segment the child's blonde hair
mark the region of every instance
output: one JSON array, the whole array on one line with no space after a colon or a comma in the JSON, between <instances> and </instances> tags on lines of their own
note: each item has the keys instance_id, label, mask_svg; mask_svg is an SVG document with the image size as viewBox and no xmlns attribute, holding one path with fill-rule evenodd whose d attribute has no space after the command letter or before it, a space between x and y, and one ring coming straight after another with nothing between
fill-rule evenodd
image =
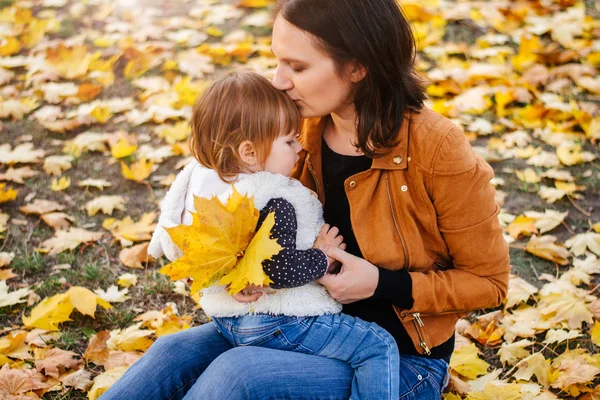
<instances>
[{"instance_id":1,"label":"child's blonde hair","mask_svg":"<svg viewBox=\"0 0 600 400\"><path fill-rule=\"evenodd\" d=\"M190 145L192 153L199 163L216 171L223 180L232 179L243 170L244 165L238 155L238 146L246 140L251 141L261 163L267 158L274 140L280 135L294 131L299 133L300 125L300 115L295 105L288 95L274 88L267 79L254 72L230 72L210 85L199 98L194 107L191 125L191 138Z\"/></svg>"}]
</instances>

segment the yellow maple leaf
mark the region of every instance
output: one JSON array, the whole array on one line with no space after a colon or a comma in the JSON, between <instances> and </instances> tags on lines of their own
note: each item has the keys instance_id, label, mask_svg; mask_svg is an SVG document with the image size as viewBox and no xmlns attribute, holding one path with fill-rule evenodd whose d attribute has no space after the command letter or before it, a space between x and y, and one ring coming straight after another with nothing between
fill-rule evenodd
<instances>
[{"instance_id":1,"label":"yellow maple leaf","mask_svg":"<svg viewBox=\"0 0 600 400\"><path fill-rule=\"evenodd\" d=\"M523 399L523 393L521 393L521 389L522 385L513 383L499 386L494 384L493 382L489 382L485 387L483 391L477 392L469 392L465 400L519 400Z\"/></svg>"},{"instance_id":2,"label":"yellow maple leaf","mask_svg":"<svg viewBox=\"0 0 600 400\"><path fill-rule=\"evenodd\" d=\"M4 57L16 54L20 51L21 47L19 41L13 37L5 37L0 44L0 56Z\"/></svg>"},{"instance_id":3,"label":"yellow maple leaf","mask_svg":"<svg viewBox=\"0 0 600 400\"><path fill-rule=\"evenodd\" d=\"M456 349L452 355L450 365L455 371L464 376L471 379L473 379L488 372L489 364L478 357L478 350L475 344L471 342L471 344Z\"/></svg>"},{"instance_id":4,"label":"yellow maple leaf","mask_svg":"<svg viewBox=\"0 0 600 400\"><path fill-rule=\"evenodd\" d=\"M533 375L535 375L539 384L545 387L548 387L555 377L552 373L549 359L547 361L542 354L538 352L527 357L522 360L516 365L517 371L514 375L515 378L519 380L529 381Z\"/></svg>"},{"instance_id":5,"label":"yellow maple leaf","mask_svg":"<svg viewBox=\"0 0 600 400\"><path fill-rule=\"evenodd\" d=\"M153 223L156 217L156 213L153 212L149 213L144 213L138 222L134 222L130 216L118 221L109 218L103 223L103 227L111 232L115 238L120 241L121 245L125 247L131 246L134 242L139 241L150 240L152 233L157 225Z\"/></svg>"},{"instance_id":6,"label":"yellow maple leaf","mask_svg":"<svg viewBox=\"0 0 600 400\"><path fill-rule=\"evenodd\" d=\"M87 395L89 400L96 400L114 384L125 372L130 366L120 366L109 369L101 374L94 378L94 382Z\"/></svg>"},{"instance_id":7,"label":"yellow maple leaf","mask_svg":"<svg viewBox=\"0 0 600 400\"><path fill-rule=\"evenodd\" d=\"M29 317L25 316L22 319L25 326L49 330L58 330L58 324L63 322L70 321L70 316L73 310L76 309L85 315L94 316L96 306L99 305L106 309L113 308L110 304L86 288L74 286L64 293L55 295L45 299L33 308Z\"/></svg>"},{"instance_id":8,"label":"yellow maple leaf","mask_svg":"<svg viewBox=\"0 0 600 400\"><path fill-rule=\"evenodd\" d=\"M535 219L520 215L512 222L506 227L506 231L515 239L518 239L521 235L530 236L535 233L538 233L538 230L535 225Z\"/></svg>"},{"instance_id":9,"label":"yellow maple leaf","mask_svg":"<svg viewBox=\"0 0 600 400\"><path fill-rule=\"evenodd\" d=\"M252 8L263 8L268 6L272 4L274 0L240 0L239 4L237 4L241 7Z\"/></svg>"},{"instance_id":10,"label":"yellow maple leaf","mask_svg":"<svg viewBox=\"0 0 600 400\"><path fill-rule=\"evenodd\" d=\"M56 48L50 48L46 50L46 61L55 67L59 75L67 79L72 79L80 77L86 74L93 56L87 52L87 47L85 44L68 47L60 43Z\"/></svg>"},{"instance_id":11,"label":"yellow maple leaf","mask_svg":"<svg viewBox=\"0 0 600 400\"><path fill-rule=\"evenodd\" d=\"M137 182L141 182L145 180L151 174L154 163L153 160L147 160L146 158L142 158L142 159L134 163L129 167L125 163L121 162L122 170L122 175L127 179L132 180Z\"/></svg>"},{"instance_id":12,"label":"yellow maple leaf","mask_svg":"<svg viewBox=\"0 0 600 400\"><path fill-rule=\"evenodd\" d=\"M600 322L596 321L595 322L590 334L591 336L592 341L596 346L600 346Z\"/></svg>"},{"instance_id":13,"label":"yellow maple leaf","mask_svg":"<svg viewBox=\"0 0 600 400\"><path fill-rule=\"evenodd\" d=\"M90 116L92 117L101 123L106 123L113 115L109 107L107 106L97 106L91 111Z\"/></svg>"},{"instance_id":14,"label":"yellow maple leaf","mask_svg":"<svg viewBox=\"0 0 600 400\"><path fill-rule=\"evenodd\" d=\"M129 143L128 139L119 139L116 144L111 147L111 154L113 158L118 159L127 157L134 153L137 149L137 146Z\"/></svg>"},{"instance_id":15,"label":"yellow maple leaf","mask_svg":"<svg viewBox=\"0 0 600 400\"><path fill-rule=\"evenodd\" d=\"M17 198L18 191L10 187L6 188L6 184L2 183L0 183L0 204L6 202L14 200Z\"/></svg>"},{"instance_id":16,"label":"yellow maple leaf","mask_svg":"<svg viewBox=\"0 0 600 400\"><path fill-rule=\"evenodd\" d=\"M235 189L225 206L217 197L210 199L195 197L194 206L197 211L192 213L193 221L190 226L182 225L166 229L172 240L183 252L183 256L159 271L174 280L192 277L194 282L191 288L191 294L195 294L200 290L213 284L235 269L240 267L238 274L229 275L226 281L220 280L220 284L231 283L230 292L234 287L238 291L244 288L249 281L261 285L267 282L267 278L262 269L262 261L270 258L281 250L275 240L269 239L269 234L274 222L274 216L269 216L257 234L255 231L260 213L254 206L253 198L240 195Z\"/></svg>"},{"instance_id":17,"label":"yellow maple leaf","mask_svg":"<svg viewBox=\"0 0 600 400\"><path fill-rule=\"evenodd\" d=\"M52 181L50 189L53 191L62 191L66 189L70 186L71 181L70 178L66 177L61 177L60 179L56 178Z\"/></svg>"},{"instance_id":18,"label":"yellow maple leaf","mask_svg":"<svg viewBox=\"0 0 600 400\"><path fill-rule=\"evenodd\" d=\"M275 223L273 213L270 213L267 217L262 225L248 246L245 255L232 271L224 276L219 282L221 284L229 285L228 289L230 294L238 293L248 285L266 286L273 282L270 279L264 272L262 266L262 261L270 259L281 251L282 247L274 240L270 239L270 233Z\"/></svg>"},{"instance_id":19,"label":"yellow maple leaf","mask_svg":"<svg viewBox=\"0 0 600 400\"><path fill-rule=\"evenodd\" d=\"M562 246L555 243L556 237L549 235L537 237L536 235L533 235L527 244L526 251L539 257L563 265L569 265L569 251Z\"/></svg>"}]
</instances>

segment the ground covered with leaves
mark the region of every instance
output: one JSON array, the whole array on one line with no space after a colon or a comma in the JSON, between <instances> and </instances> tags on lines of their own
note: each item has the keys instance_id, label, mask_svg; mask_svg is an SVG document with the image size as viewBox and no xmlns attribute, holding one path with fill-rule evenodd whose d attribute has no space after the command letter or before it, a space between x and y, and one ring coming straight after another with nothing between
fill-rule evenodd
<instances>
[{"instance_id":1,"label":"ground covered with leaves","mask_svg":"<svg viewBox=\"0 0 600 400\"><path fill-rule=\"evenodd\" d=\"M276 63L269 50L271 18L268 0L158 0L136 1L0 0L0 319L0 393L2 398L97 399L158 337L207 322L187 282L173 282L157 272L166 262L149 258L145 252L157 218L158 205L178 170L190 160L188 145L190 109L208 79L230 69L251 68L271 77ZM455 1L401 1L419 40L418 69L428 81L429 106L461 125L476 151L494 167L501 221L510 246L513 270L508 297L501 309L478 311L457 323L457 345L451 362L453 379L445 399L543 399L566 398L600 399L600 303L598 299L600 266L600 76L600 10L593 1L561 0L525 0Z\"/></svg>"}]
</instances>

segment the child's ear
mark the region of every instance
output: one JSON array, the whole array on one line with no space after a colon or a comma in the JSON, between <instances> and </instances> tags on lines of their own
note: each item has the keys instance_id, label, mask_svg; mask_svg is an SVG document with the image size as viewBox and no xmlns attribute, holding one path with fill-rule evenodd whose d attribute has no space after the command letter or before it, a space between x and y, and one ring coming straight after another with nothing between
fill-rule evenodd
<instances>
[{"instance_id":1,"label":"child's ear","mask_svg":"<svg viewBox=\"0 0 600 400\"><path fill-rule=\"evenodd\" d=\"M242 162L248 166L253 166L259 164L258 156L255 147L251 141L247 140L243 142L238 146L238 156Z\"/></svg>"}]
</instances>

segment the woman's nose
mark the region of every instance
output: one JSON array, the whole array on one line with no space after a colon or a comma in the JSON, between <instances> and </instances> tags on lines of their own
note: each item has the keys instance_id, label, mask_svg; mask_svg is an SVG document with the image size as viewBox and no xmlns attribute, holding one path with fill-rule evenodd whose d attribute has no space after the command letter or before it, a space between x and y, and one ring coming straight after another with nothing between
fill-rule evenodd
<instances>
[{"instance_id":1,"label":"woman's nose","mask_svg":"<svg viewBox=\"0 0 600 400\"><path fill-rule=\"evenodd\" d=\"M274 78L273 77L272 83L275 88L282 91L289 90L293 88L293 84L291 80L284 76L284 75L280 67L277 67Z\"/></svg>"}]
</instances>

